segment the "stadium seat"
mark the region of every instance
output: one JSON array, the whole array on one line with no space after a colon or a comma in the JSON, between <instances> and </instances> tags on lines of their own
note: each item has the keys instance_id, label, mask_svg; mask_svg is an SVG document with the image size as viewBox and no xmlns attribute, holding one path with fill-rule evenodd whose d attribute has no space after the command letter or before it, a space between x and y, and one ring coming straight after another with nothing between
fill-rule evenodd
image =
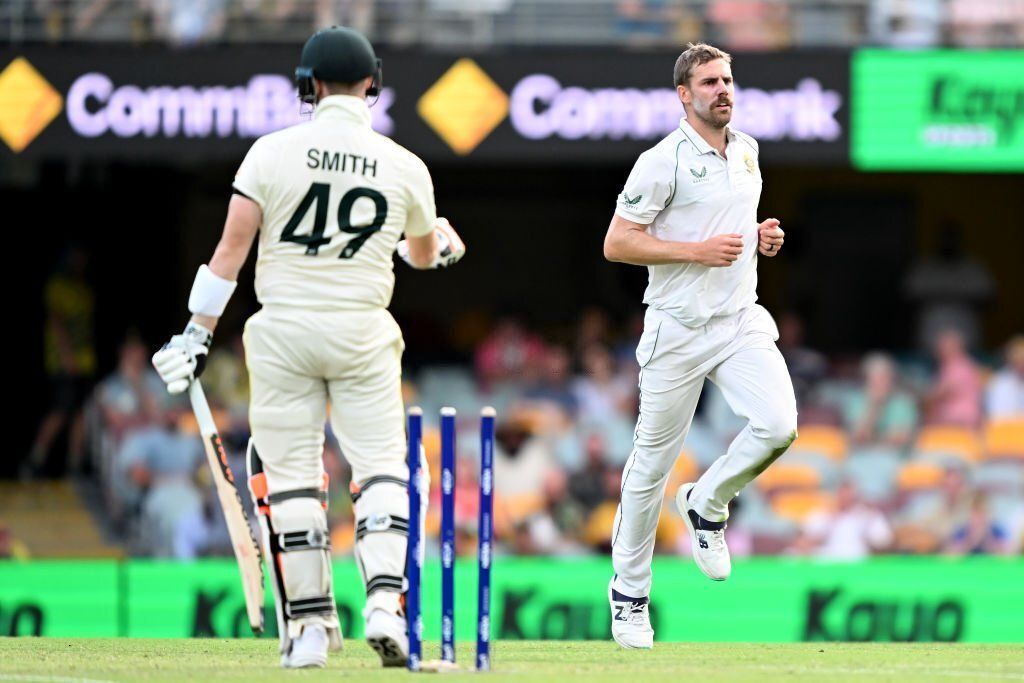
<instances>
[{"instance_id":1,"label":"stadium seat","mask_svg":"<svg viewBox=\"0 0 1024 683\"><path fill-rule=\"evenodd\" d=\"M820 480L820 486L826 489L834 489L838 484L841 477L842 468L838 462L821 453L813 451L787 451L776 463L776 465L782 464L791 465L804 465L812 468L818 473Z\"/></svg>"},{"instance_id":2,"label":"stadium seat","mask_svg":"<svg viewBox=\"0 0 1024 683\"><path fill-rule=\"evenodd\" d=\"M783 491L772 498L771 509L778 517L799 524L804 523L809 516L816 512L829 509L832 504L832 496L826 492L814 490Z\"/></svg>"},{"instance_id":3,"label":"stadium seat","mask_svg":"<svg viewBox=\"0 0 1024 683\"><path fill-rule=\"evenodd\" d=\"M497 499L496 503L500 504L505 513L514 525L525 520L545 507L546 501L543 493L537 492L508 496L504 496Z\"/></svg>"},{"instance_id":4,"label":"stadium seat","mask_svg":"<svg viewBox=\"0 0 1024 683\"><path fill-rule=\"evenodd\" d=\"M809 452L818 453L837 461L846 458L848 446L846 437L843 431L835 427L824 425L808 425L800 427L798 437L789 449L794 452Z\"/></svg>"},{"instance_id":5,"label":"stadium seat","mask_svg":"<svg viewBox=\"0 0 1024 683\"><path fill-rule=\"evenodd\" d=\"M1001 458L1024 459L1024 420L1017 419L1013 420L1001 420L989 422L984 429L985 456L989 458Z\"/></svg>"},{"instance_id":6,"label":"stadium seat","mask_svg":"<svg viewBox=\"0 0 1024 683\"><path fill-rule=\"evenodd\" d=\"M844 464L844 474L855 486L862 497L869 502L884 503L890 500L895 493L897 473L902 465L902 459L897 449L889 448L869 448L852 451Z\"/></svg>"},{"instance_id":7,"label":"stadium seat","mask_svg":"<svg viewBox=\"0 0 1024 683\"><path fill-rule=\"evenodd\" d=\"M993 460L983 462L974 470L973 483L979 489L990 493L1001 492L1013 493L1024 498L1024 461L1008 460Z\"/></svg>"},{"instance_id":8,"label":"stadium seat","mask_svg":"<svg viewBox=\"0 0 1024 683\"><path fill-rule=\"evenodd\" d=\"M184 434L199 435L199 429L198 423L192 411L186 411L181 413L177 420L177 428ZM222 433L229 428L231 424L231 420L229 412L220 408L212 408L211 413L217 428Z\"/></svg>"},{"instance_id":9,"label":"stadium seat","mask_svg":"<svg viewBox=\"0 0 1024 683\"><path fill-rule=\"evenodd\" d=\"M926 462L911 462L904 465L899 472L897 479L897 485L902 492L910 492L935 489L941 485L945 474L944 469L935 464Z\"/></svg>"},{"instance_id":10,"label":"stadium seat","mask_svg":"<svg viewBox=\"0 0 1024 683\"><path fill-rule=\"evenodd\" d=\"M815 468L805 464L794 464L777 462L757 478L758 485L765 494L771 497L790 491L813 491L819 489L822 480Z\"/></svg>"},{"instance_id":11,"label":"stadium seat","mask_svg":"<svg viewBox=\"0 0 1024 683\"><path fill-rule=\"evenodd\" d=\"M695 481L698 474L698 469L695 460L692 455L685 450L683 450L674 464L670 473L665 495L670 501L674 496L679 486L685 483Z\"/></svg>"},{"instance_id":12,"label":"stadium seat","mask_svg":"<svg viewBox=\"0 0 1024 683\"><path fill-rule=\"evenodd\" d=\"M974 430L962 427L935 425L922 428L914 445L915 453L932 457L955 459L970 463L979 460L982 450L982 444L977 434Z\"/></svg>"}]
</instances>

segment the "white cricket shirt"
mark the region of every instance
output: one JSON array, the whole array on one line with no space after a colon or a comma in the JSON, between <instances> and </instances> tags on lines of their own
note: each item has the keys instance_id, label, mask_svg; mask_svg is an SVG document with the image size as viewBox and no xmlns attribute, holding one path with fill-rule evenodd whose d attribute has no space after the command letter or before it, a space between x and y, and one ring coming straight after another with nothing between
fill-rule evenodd
<instances>
[{"instance_id":1,"label":"white cricket shirt","mask_svg":"<svg viewBox=\"0 0 1024 683\"><path fill-rule=\"evenodd\" d=\"M656 265L649 266L649 283L644 296L644 303L671 315L686 326L702 326L713 317L734 314L756 302L757 210L762 184L758 161L758 145L754 139L728 127L725 159L698 134L684 118L677 129L639 157L618 199L616 214L628 220L648 226L648 233L662 240L698 243L718 234L739 233L743 238L743 252L729 267L711 268L695 263Z\"/></svg>"},{"instance_id":2,"label":"white cricket shirt","mask_svg":"<svg viewBox=\"0 0 1024 683\"><path fill-rule=\"evenodd\" d=\"M312 120L259 138L253 145L235 176L234 188L260 205L263 217L259 240L255 287L259 303L315 310L349 310L389 306L394 287L393 254L401 235L418 236L431 232L436 213L432 182L426 166L417 156L370 128L370 113L363 99L340 95L326 97L318 104Z\"/></svg>"}]
</instances>

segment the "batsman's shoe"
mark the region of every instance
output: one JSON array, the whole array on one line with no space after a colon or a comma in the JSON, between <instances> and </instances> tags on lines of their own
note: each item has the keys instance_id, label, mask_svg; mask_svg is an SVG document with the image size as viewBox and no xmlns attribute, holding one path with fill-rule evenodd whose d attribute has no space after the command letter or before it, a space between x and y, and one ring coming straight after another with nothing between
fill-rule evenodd
<instances>
[{"instance_id":1,"label":"batsman's shoe","mask_svg":"<svg viewBox=\"0 0 1024 683\"><path fill-rule=\"evenodd\" d=\"M685 523L691 538L693 558L702 572L710 579L720 581L727 579L731 572L731 560L725 538L726 522L711 522L699 516L690 506L689 497L695 483L687 483L680 487L675 498L676 506Z\"/></svg>"},{"instance_id":2,"label":"batsman's shoe","mask_svg":"<svg viewBox=\"0 0 1024 683\"><path fill-rule=\"evenodd\" d=\"M406 621L398 615L382 609L374 609L367 618L366 627L366 641L380 656L384 667L406 667L408 656L408 639Z\"/></svg>"},{"instance_id":3,"label":"batsman's shoe","mask_svg":"<svg viewBox=\"0 0 1024 683\"><path fill-rule=\"evenodd\" d=\"M611 630L614 641L623 648L630 649L652 649L654 632L650 624L649 611L649 597L635 598L623 595L613 588L614 577L609 583L608 590L609 602L611 610Z\"/></svg>"},{"instance_id":4,"label":"batsman's shoe","mask_svg":"<svg viewBox=\"0 0 1024 683\"><path fill-rule=\"evenodd\" d=\"M293 640L289 652L283 655L281 662L284 668L322 668L326 666L329 641L325 626L318 624L311 624L304 627L300 636Z\"/></svg>"}]
</instances>

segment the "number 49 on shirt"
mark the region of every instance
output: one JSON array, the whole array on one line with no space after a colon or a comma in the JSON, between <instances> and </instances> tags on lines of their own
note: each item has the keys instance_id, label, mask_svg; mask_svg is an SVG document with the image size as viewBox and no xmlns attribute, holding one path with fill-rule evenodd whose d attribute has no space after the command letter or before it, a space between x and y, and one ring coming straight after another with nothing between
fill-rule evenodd
<instances>
[{"instance_id":1,"label":"number 49 on shirt","mask_svg":"<svg viewBox=\"0 0 1024 683\"><path fill-rule=\"evenodd\" d=\"M366 187L356 187L345 193L339 203L336 218L340 232L353 235L338 257L342 259L350 259L355 255L372 235L381 230L386 220L388 207L386 198L379 191ZM317 256L321 246L331 243L331 237L324 237L329 202L330 184L313 182L297 209L284 228L281 237L281 241L298 243L306 247L306 255ZM357 200L366 197L375 203L375 216L371 223L365 226L352 226L351 215L353 206ZM315 204L314 223L311 233L304 235L296 235L296 230L308 211Z\"/></svg>"}]
</instances>

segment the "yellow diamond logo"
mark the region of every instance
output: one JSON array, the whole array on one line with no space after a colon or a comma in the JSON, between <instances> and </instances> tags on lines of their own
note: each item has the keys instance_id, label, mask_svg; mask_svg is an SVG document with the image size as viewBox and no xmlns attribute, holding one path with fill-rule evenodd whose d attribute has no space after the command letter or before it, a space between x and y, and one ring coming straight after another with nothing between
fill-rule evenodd
<instances>
[{"instance_id":1,"label":"yellow diamond logo","mask_svg":"<svg viewBox=\"0 0 1024 683\"><path fill-rule=\"evenodd\" d=\"M53 120L62 110L63 98L25 58L17 57L0 74L0 137L15 153L19 153L33 141Z\"/></svg>"},{"instance_id":2,"label":"yellow diamond logo","mask_svg":"<svg viewBox=\"0 0 1024 683\"><path fill-rule=\"evenodd\" d=\"M457 154L466 155L478 146L504 119L508 112L508 96L472 59L464 58L458 61L420 98L417 108L420 115Z\"/></svg>"}]
</instances>

